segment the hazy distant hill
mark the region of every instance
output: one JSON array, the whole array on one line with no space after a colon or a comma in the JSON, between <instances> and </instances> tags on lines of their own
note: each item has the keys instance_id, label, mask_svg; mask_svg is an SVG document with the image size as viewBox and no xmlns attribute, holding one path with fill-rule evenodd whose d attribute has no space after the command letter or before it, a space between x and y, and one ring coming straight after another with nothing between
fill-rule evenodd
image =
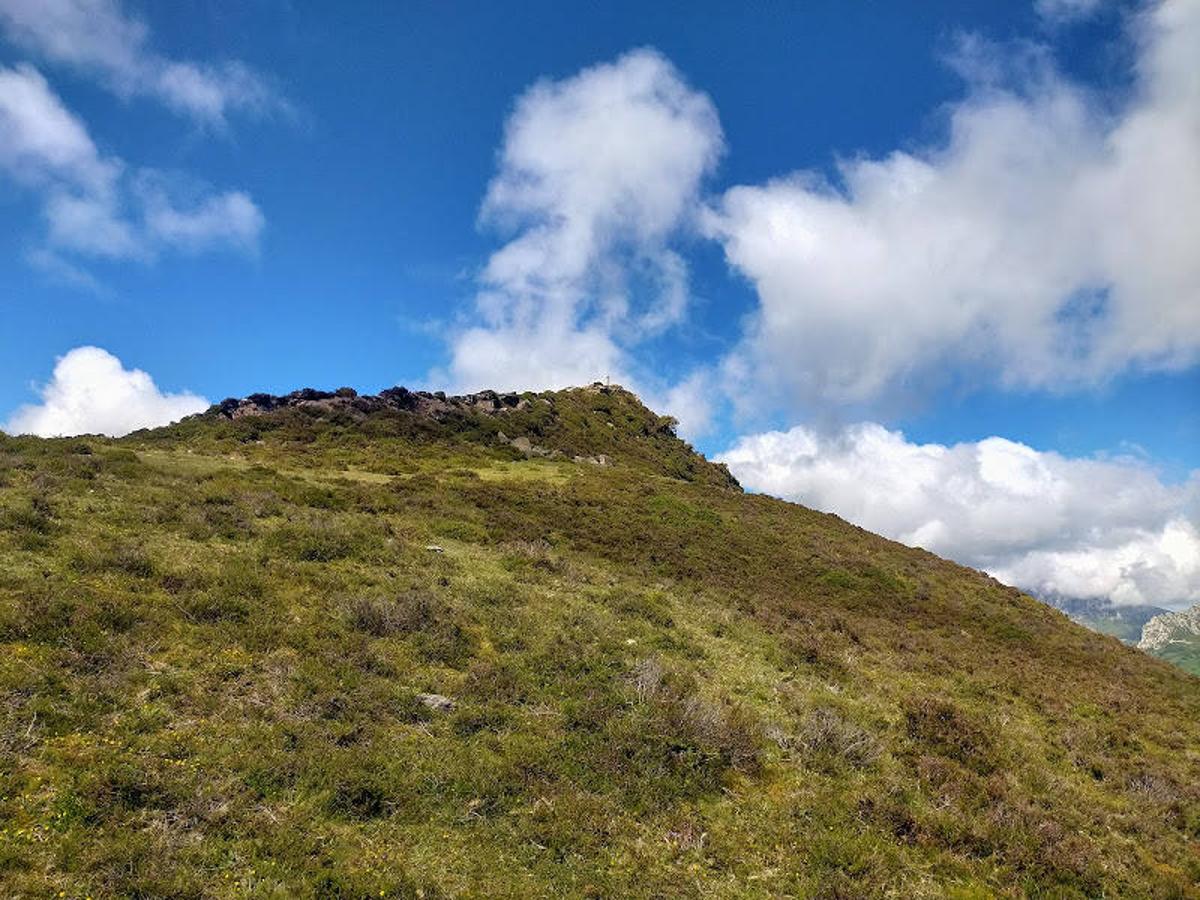
<instances>
[{"instance_id":1,"label":"hazy distant hill","mask_svg":"<svg viewBox=\"0 0 1200 900\"><path fill-rule=\"evenodd\" d=\"M1069 621L1066 616L988 577L802 507L751 494L673 435L672 424L617 387L451 398L396 389L374 397L310 391L229 401L175 426L115 440L0 438L0 896L23 897L1016 897L1189 897L1200 881L1200 679Z\"/></svg>"},{"instance_id":2,"label":"hazy distant hill","mask_svg":"<svg viewBox=\"0 0 1200 900\"><path fill-rule=\"evenodd\" d=\"M1127 643L1136 645L1141 639L1143 626L1154 617L1170 611L1164 608L1148 605L1116 605L1105 598L1076 598L1053 594L1037 594L1039 598L1064 612L1075 621L1096 631L1114 636Z\"/></svg>"}]
</instances>

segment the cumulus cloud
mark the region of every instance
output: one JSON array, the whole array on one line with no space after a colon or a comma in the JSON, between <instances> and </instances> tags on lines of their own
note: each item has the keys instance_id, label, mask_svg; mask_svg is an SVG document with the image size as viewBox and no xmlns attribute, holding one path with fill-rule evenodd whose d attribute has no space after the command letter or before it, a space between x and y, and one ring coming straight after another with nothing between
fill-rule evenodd
<instances>
[{"instance_id":1,"label":"cumulus cloud","mask_svg":"<svg viewBox=\"0 0 1200 900\"><path fill-rule=\"evenodd\" d=\"M207 408L209 404L203 397L190 393L165 393L159 390L150 375L138 369L126 369L118 358L98 347L87 346L75 348L57 360L51 381L40 390L41 403L20 407L3 427L9 434L31 434L48 437L95 433L117 436L142 428L164 425Z\"/></svg>"},{"instance_id":2,"label":"cumulus cloud","mask_svg":"<svg viewBox=\"0 0 1200 900\"><path fill-rule=\"evenodd\" d=\"M222 126L231 111L258 114L285 106L259 75L242 63L229 60L216 65L174 60L154 52L149 45L149 30L144 22L126 14L116 0L0 0L0 26L12 41L53 63L67 65L99 77L102 83L121 97L150 96L204 124Z\"/></svg>"},{"instance_id":3,"label":"cumulus cloud","mask_svg":"<svg viewBox=\"0 0 1200 900\"><path fill-rule=\"evenodd\" d=\"M452 348L451 366L453 383L459 390L481 389L490 384L517 389L553 389L590 383L610 375L617 380L627 380L622 353L608 332L598 327L580 327L573 321L548 316L542 321L494 329L476 327L467 329L455 337Z\"/></svg>"},{"instance_id":4,"label":"cumulus cloud","mask_svg":"<svg viewBox=\"0 0 1200 900\"><path fill-rule=\"evenodd\" d=\"M1132 31L1138 47L1135 86L1116 109L1055 71L1045 49L1002 50L965 38L954 60L969 85L965 98L949 107L946 142L918 151L898 150L882 158L855 157L839 161L836 180L805 171L767 184L733 187L715 202L706 218L708 232L723 243L728 262L755 287L759 304L744 339L726 367L774 401L806 406L879 401L949 374L1013 387L1060 390L1091 386L1125 370L1179 370L1200 360L1200 238L1194 211L1200 207L1200 80L1195 51L1200 45L1200 1L1166 0L1137 16Z\"/></svg>"},{"instance_id":5,"label":"cumulus cloud","mask_svg":"<svg viewBox=\"0 0 1200 900\"><path fill-rule=\"evenodd\" d=\"M672 239L691 220L702 178L714 168L724 146L716 111L707 96L690 88L667 60L652 50L638 50L560 81L540 81L519 98L508 121L498 169L481 208L481 222L514 235L490 259L482 272L475 307L478 322L454 334L448 380L462 389L496 385L549 388L589 382L610 375L631 384L637 379L628 348L677 324L686 313L688 273L684 260L670 248Z\"/></svg>"},{"instance_id":6,"label":"cumulus cloud","mask_svg":"<svg viewBox=\"0 0 1200 900\"><path fill-rule=\"evenodd\" d=\"M264 224L263 216L245 191L216 192L192 187L184 191L183 179L144 169L132 169L119 158L101 153L83 122L66 107L43 76L29 64L8 68L0 66L0 173L42 196L48 247L37 250L31 258L53 261L58 272L74 270L83 278L91 277L62 257L66 253L92 258L149 260L165 249L192 252L223 247L253 253Z\"/></svg>"},{"instance_id":7,"label":"cumulus cloud","mask_svg":"<svg viewBox=\"0 0 1200 900\"><path fill-rule=\"evenodd\" d=\"M693 440L706 434L711 430L715 413L713 397L719 395L720 389L715 373L705 368L698 368L685 378L665 388L652 388L644 396L649 406L675 418L679 424L677 434L687 440Z\"/></svg>"},{"instance_id":8,"label":"cumulus cloud","mask_svg":"<svg viewBox=\"0 0 1200 900\"><path fill-rule=\"evenodd\" d=\"M1004 581L1035 592L1081 597L1107 597L1117 604L1146 603L1180 608L1200 600L1200 533L1196 526L1200 500L1200 470L1182 485L1166 485L1146 463L1130 459L1069 458L997 437L951 446L911 443L902 434L874 423L863 423L829 435L804 427L743 437L720 458L746 486L835 514L871 530L985 570Z\"/></svg>"}]
</instances>

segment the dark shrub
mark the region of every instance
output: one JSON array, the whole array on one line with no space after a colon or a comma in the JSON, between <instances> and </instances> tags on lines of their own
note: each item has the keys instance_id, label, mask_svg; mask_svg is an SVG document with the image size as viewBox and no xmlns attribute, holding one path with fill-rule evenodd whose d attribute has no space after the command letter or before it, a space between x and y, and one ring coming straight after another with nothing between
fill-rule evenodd
<instances>
[{"instance_id":1,"label":"dark shrub","mask_svg":"<svg viewBox=\"0 0 1200 900\"><path fill-rule=\"evenodd\" d=\"M623 614L643 619L652 624L667 628L673 627L674 623L669 605L664 597L659 593L622 594L616 601L615 608Z\"/></svg>"},{"instance_id":2,"label":"dark shrub","mask_svg":"<svg viewBox=\"0 0 1200 900\"><path fill-rule=\"evenodd\" d=\"M269 536L267 544L271 549L288 558L303 562L329 562L346 558L354 558L368 561L378 559L382 554L384 546L383 534L378 528L352 521L319 517L310 517L282 526Z\"/></svg>"},{"instance_id":3,"label":"dark shrub","mask_svg":"<svg viewBox=\"0 0 1200 900\"><path fill-rule=\"evenodd\" d=\"M182 608L194 619L205 622L243 622L250 616L250 608L244 599L219 593L204 592L190 597L182 604Z\"/></svg>"},{"instance_id":4,"label":"dark shrub","mask_svg":"<svg viewBox=\"0 0 1200 900\"><path fill-rule=\"evenodd\" d=\"M0 510L0 530L12 532L16 535L18 545L24 550L37 550L46 547L54 530L53 513L50 503L43 495L36 494L29 500L29 506Z\"/></svg>"},{"instance_id":5,"label":"dark shrub","mask_svg":"<svg viewBox=\"0 0 1200 900\"><path fill-rule=\"evenodd\" d=\"M456 621L454 611L435 597L421 592L411 592L392 599L376 597L357 597L345 602L344 613L347 624L354 629L379 638L398 636L412 639L418 651L426 660L456 667L466 662L472 653L472 642L466 630Z\"/></svg>"},{"instance_id":6,"label":"dark shrub","mask_svg":"<svg viewBox=\"0 0 1200 900\"><path fill-rule=\"evenodd\" d=\"M480 700L498 700L510 703L523 703L527 698L527 687L520 673L512 663L490 660L473 663L467 673L462 692L464 696Z\"/></svg>"},{"instance_id":7,"label":"dark shrub","mask_svg":"<svg viewBox=\"0 0 1200 900\"><path fill-rule=\"evenodd\" d=\"M332 813L350 818L363 819L377 818L387 814L391 803L381 785L367 773L357 773L340 780L335 786L328 806Z\"/></svg>"},{"instance_id":8,"label":"dark shrub","mask_svg":"<svg viewBox=\"0 0 1200 900\"><path fill-rule=\"evenodd\" d=\"M461 737L469 736L482 731L498 732L506 728L510 720L509 710L501 704L491 703L484 706L459 710L454 716L451 722L451 727L455 734Z\"/></svg>"},{"instance_id":9,"label":"dark shrub","mask_svg":"<svg viewBox=\"0 0 1200 900\"><path fill-rule=\"evenodd\" d=\"M921 752L933 753L955 761L982 774L990 773L996 766L994 740L988 732L970 716L949 701L935 698L927 698L907 704L906 723L908 736L918 744Z\"/></svg>"}]
</instances>

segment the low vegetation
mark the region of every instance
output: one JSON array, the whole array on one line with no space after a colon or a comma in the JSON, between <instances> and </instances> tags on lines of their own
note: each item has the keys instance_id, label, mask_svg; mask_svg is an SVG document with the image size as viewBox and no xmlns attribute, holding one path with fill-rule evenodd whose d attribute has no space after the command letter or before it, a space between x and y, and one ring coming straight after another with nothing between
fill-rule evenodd
<instances>
[{"instance_id":1,"label":"low vegetation","mask_svg":"<svg viewBox=\"0 0 1200 900\"><path fill-rule=\"evenodd\" d=\"M980 574L876 537L829 515L741 491L625 391L563 391L508 414L430 419L391 410L357 419L301 408L230 420L216 413L119 440L2 438L0 450L0 894L13 897L868 896L1194 897L1200 878L1200 680L1068 621L1065 616ZM528 457L497 437L499 430L560 454Z\"/></svg>"}]
</instances>

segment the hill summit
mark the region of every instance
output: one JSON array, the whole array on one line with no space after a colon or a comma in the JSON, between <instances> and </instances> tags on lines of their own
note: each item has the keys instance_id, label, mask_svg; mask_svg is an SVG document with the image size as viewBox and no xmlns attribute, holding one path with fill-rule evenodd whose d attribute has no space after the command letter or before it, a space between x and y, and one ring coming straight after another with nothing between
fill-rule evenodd
<instances>
[{"instance_id":1,"label":"hill summit","mask_svg":"<svg viewBox=\"0 0 1200 900\"><path fill-rule=\"evenodd\" d=\"M619 387L596 385L567 391L454 397L396 389L365 397L345 389L232 399L177 424L120 438L0 438L0 895L185 897L1194 896L1200 873L1200 679L1071 622L1061 613L991 578L797 505L748 493L674 434L674 424Z\"/></svg>"},{"instance_id":2,"label":"hill summit","mask_svg":"<svg viewBox=\"0 0 1200 900\"><path fill-rule=\"evenodd\" d=\"M561 391L504 393L489 390L458 396L437 392L413 391L399 386L382 391L379 395L359 395L352 387L329 391L302 389L286 395L253 394L245 398L228 398L197 418L236 421L256 417L267 429L298 427L317 421L334 429L359 428L364 435L401 435L416 439L506 445L527 457L562 458L604 464L611 456L658 473L741 489L725 465L708 461L676 436L676 419L651 412L634 394L620 386L596 382L589 386ZM245 433L257 433L257 421Z\"/></svg>"}]
</instances>

